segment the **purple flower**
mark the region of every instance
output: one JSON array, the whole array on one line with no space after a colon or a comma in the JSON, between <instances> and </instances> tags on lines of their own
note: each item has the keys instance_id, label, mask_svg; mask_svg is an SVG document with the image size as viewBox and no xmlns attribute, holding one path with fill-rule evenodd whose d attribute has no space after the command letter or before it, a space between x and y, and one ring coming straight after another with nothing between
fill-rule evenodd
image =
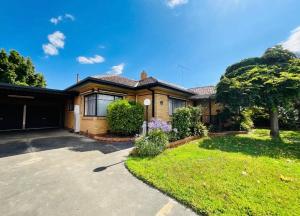
<instances>
[{"instance_id":1,"label":"purple flower","mask_svg":"<svg viewBox=\"0 0 300 216\"><path fill-rule=\"evenodd\" d=\"M159 129L163 131L164 132L170 132L172 129L171 125L170 125L166 122L159 119L152 119L148 124L149 129L152 130Z\"/></svg>"}]
</instances>

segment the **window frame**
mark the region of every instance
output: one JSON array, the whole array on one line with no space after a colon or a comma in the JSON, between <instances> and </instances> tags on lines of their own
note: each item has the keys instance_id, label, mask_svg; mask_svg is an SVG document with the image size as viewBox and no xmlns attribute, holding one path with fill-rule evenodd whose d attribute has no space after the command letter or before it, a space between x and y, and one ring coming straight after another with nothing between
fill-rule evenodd
<instances>
[{"instance_id":1,"label":"window frame","mask_svg":"<svg viewBox=\"0 0 300 216\"><path fill-rule=\"evenodd\" d=\"M68 101L67 101L66 105L65 110L69 112L73 112L74 110L74 101L72 100Z\"/></svg>"},{"instance_id":2,"label":"window frame","mask_svg":"<svg viewBox=\"0 0 300 216\"><path fill-rule=\"evenodd\" d=\"M106 117L106 114L105 116L101 115L98 115L98 102L97 104L98 100L98 95L103 95L110 96L114 97L114 100L112 102L116 100L116 96L117 97L121 99L124 99L124 96L122 95L114 94L98 93L90 93L92 94L88 94L84 95L84 102L83 100L84 105L83 116L86 117ZM91 95L95 95L95 115L86 115L86 98L90 96L93 96ZM99 100L101 100L100 98Z\"/></svg>"},{"instance_id":3,"label":"window frame","mask_svg":"<svg viewBox=\"0 0 300 216\"><path fill-rule=\"evenodd\" d=\"M170 100L175 100L184 102L184 106L181 107L187 107L187 100L182 99L174 97L169 96L168 99L168 115L171 116L174 114L175 111L172 106L172 114L170 114Z\"/></svg>"}]
</instances>

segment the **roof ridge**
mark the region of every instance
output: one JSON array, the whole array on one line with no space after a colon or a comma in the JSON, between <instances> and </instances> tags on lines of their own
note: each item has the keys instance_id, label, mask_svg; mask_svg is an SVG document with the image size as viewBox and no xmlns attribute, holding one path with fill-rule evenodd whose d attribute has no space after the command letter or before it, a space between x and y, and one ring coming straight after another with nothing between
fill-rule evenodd
<instances>
[{"instance_id":1,"label":"roof ridge","mask_svg":"<svg viewBox=\"0 0 300 216\"><path fill-rule=\"evenodd\" d=\"M206 86L202 86L189 88L187 89L194 89L203 88L214 87L215 89L216 85L208 85Z\"/></svg>"},{"instance_id":2,"label":"roof ridge","mask_svg":"<svg viewBox=\"0 0 300 216\"><path fill-rule=\"evenodd\" d=\"M118 77L122 78L136 82L138 82L138 80L133 79L125 77L126 76L122 76L119 74L106 74L102 75L98 75L90 76L94 78L98 78L113 77Z\"/></svg>"}]
</instances>

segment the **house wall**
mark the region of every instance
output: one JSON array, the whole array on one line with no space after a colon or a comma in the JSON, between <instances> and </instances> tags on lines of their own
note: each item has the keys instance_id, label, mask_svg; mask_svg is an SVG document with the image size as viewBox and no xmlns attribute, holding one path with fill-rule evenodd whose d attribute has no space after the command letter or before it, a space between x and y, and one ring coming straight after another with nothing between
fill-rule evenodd
<instances>
[{"instance_id":1,"label":"house wall","mask_svg":"<svg viewBox=\"0 0 300 216\"><path fill-rule=\"evenodd\" d=\"M190 100L187 100L187 96L186 95L177 93L177 92L160 89L156 89L158 90L155 90L155 118L157 118L167 122L171 121L171 117L169 114L169 97L172 97L184 100L186 100L186 101L187 106L191 105L194 103Z\"/></svg>"},{"instance_id":2,"label":"house wall","mask_svg":"<svg viewBox=\"0 0 300 216\"><path fill-rule=\"evenodd\" d=\"M148 119L150 120L152 117L152 108L153 104L152 97L152 92L148 90L141 90L136 92L136 96L137 102L138 102L143 105L145 99L149 99L151 101L151 105L148 108ZM146 111L145 109L145 113L144 116L146 120Z\"/></svg>"}]
</instances>

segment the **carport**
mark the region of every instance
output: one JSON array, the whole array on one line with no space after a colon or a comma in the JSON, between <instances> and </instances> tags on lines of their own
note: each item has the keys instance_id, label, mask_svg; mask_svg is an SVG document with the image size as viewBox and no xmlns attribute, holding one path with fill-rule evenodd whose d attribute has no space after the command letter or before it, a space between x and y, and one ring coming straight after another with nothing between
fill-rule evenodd
<instances>
[{"instance_id":1,"label":"carport","mask_svg":"<svg viewBox=\"0 0 300 216\"><path fill-rule=\"evenodd\" d=\"M64 113L66 102L73 96L63 91L51 89L34 87L20 86L4 83L0 83L0 131L17 130L39 129L50 128L60 128L64 126Z\"/></svg>"}]
</instances>

